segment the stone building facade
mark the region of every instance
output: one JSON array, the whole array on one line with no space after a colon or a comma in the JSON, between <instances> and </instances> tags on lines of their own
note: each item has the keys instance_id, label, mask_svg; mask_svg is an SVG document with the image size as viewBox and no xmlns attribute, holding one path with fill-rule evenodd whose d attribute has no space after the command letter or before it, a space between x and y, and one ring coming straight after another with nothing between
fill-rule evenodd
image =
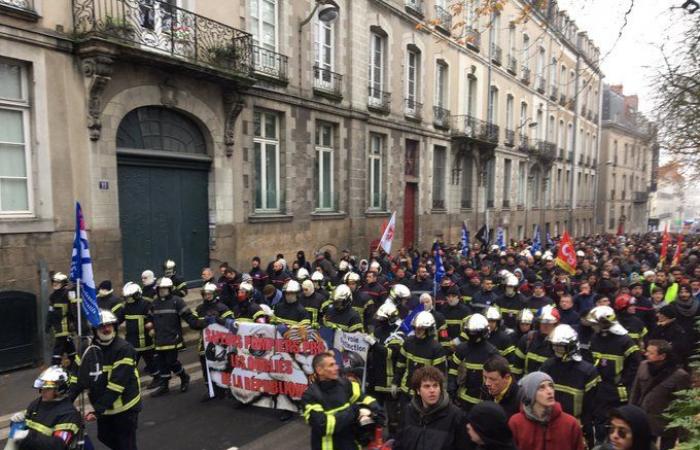
<instances>
[{"instance_id":1,"label":"stone building facade","mask_svg":"<svg viewBox=\"0 0 700 450\"><path fill-rule=\"evenodd\" d=\"M504 227L507 239L530 238L536 225L555 236L565 229L576 235L593 231L601 83L598 48L552 0L543 11L537 2L511 0L499 11L485 15L477 1L403 0L336 0L338 15L333 22L321 22L313 1L248 0L213 2L191 0L0 0L0 113L13 120L7 131L9 171L0 173L0 288L38 292L38 263L66 272L74 227L74 201L81 201L88 225L96 278L122 283L150 267L158 273L163 258L175 258L187 279L197 279L200 267L226 261L245 270L254 254L268 260L280 251L291 261L296 250L343 249L364 256L393 211L397 212L396 248L413 244L425 249L437 237L456 243L464 220L472 231L485 224Z\"/></svg>"},{"instance_id":2,"label":"stone building facade","mask_svg":"<svg viewBox=\"0 0 700 450\"><path fill-rule=\"evenodd\" d=\"M638 99L636 95L625 95L622 85L605 85L603 92L603 111L601 155L598 171L600 175L596 216L604 232L615 233L619 230L629 233L643 233L649 230L650 208L650 194L656 191L659 150L654 124L650 122L637 111Z\"/></svg>"}]
</instances>

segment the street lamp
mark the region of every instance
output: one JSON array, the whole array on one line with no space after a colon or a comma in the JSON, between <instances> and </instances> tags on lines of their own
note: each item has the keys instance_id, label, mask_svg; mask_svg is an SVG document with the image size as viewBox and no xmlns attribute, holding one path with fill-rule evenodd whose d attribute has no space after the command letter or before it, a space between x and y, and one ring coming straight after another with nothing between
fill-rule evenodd
<instances>
[{"instance_id":1,"label":"street lamp","mask_svg":"<svg viewBox=\"0 0 700 450\"><path fill-rule=\"evenodd\" d=\"M318 19L324 22L329 22L333 21L338 17L340 6L333 0L316 0L314 8L311 12L299 25L299 32L301 32L303 27L313 18L314 14L318 11Z\"/></svg>"}]
</instances>

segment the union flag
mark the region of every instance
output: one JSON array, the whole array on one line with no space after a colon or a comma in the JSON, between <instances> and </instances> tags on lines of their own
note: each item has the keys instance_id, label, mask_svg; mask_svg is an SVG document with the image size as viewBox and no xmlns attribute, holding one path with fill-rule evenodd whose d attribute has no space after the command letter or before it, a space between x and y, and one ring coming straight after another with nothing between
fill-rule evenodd
<instances>
[{"instance_id":1,"label":"union flag","mask_svg":"<svg viewBox=\"0 0 700 450\"><path fill-rule=\"evenodd\" d=\"M576 253L573 244L567 231L565 230L559 243L559 247L555 263L558 266L570 274L574 274L576 270L577 260Z\"/></svg>"}]
</instances>

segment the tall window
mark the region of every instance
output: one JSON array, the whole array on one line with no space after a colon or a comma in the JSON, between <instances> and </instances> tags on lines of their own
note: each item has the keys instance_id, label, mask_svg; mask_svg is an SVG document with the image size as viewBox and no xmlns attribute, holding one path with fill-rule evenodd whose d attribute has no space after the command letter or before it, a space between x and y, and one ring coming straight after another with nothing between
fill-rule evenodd
<instances>
[{"instance_id":1,"label":"tall window","mask_svg":"<svg viewBox=\"0 0 700 450\"><path fill-rule=\"evenodd\" d=\"M560 91L562 94L566 94L568 86L567 85L567 71L566 66L562 65L561 68L559 84L560 82Z\"/></svg>"},{"instance_id":2,"label":"tall window","mask_svg":"<svg viewBox=\"0 0 700 450\"><path fill-rule=\"evenodd\" d=\"M528 118L527 103L523 102L521 103L520 114L520 122L518 126L518 130L519 129L521 134L526 135L526 129L524 129L526 125L526 122Z\"/></svg>"},{"instance_id":3,"label":"tall window","mask_svg":"<svg viewBox=\"0 0 700 450\"><path fill-rule=\"evenodd\" d=\"M490 93L490 102L491 108L490 108L488 121L493 124L498 124L498 99L499 101L498 92L498 88L494 86L491 86Z\"/></svg>"},{"instance_id":4,"label":"tall window","mask_svg":"<svg viewBox=\"0 0 700 450\"><path fill-rule=\"evenodd\" d=\"M516 29L514 25L510 25L509 27L508 36L508 44L509 56L513 57L514 59L516 56Z\"/></svg>"},{"instance_id":5,"label":"tall window","mask_svg":"<svg viewBox=\"0 0 700 450\"><path fill-rule=\"evenodd\" d=\"M529 59L528 55L529 53L530 39L528 35L527 34L523 34L523 46L521 50L521 54L522 66L525 68L529 68Z\"/></svg>"},{"instance_id":6,"label":"tall window","mask_svg":"<svg viewBox=\"0 0 700 450\"><path fill-rule=\"evenodd\" d=\"M277 0L250 0L249 7L251 19L251 32L254 44L262 47L267 50L276 51L278 39L277 34Z\"/></svg>"},{"instance_id":7,"label":"tall window","mask_svg":"<svg viewBox=\"0 0 700 450\"><path fill-rule=\"evenodd\" d=\"M30 148L29 129L29 122L30 106L27 91L28 87L26 70L24 66L0 59L0 214L15 213L26 214L30 212L30 202L28 173Z\"/></svg>"},{"instance_id":8,"label":"tall window","mask_svg":"<svg viewBox=\"0 0 700 450\"><path fill-rule=\"evenodd\" d=\"M384 143L384 136L376 134L370 134L370 141L369 165L370 193L370 208L379 209L384 207L383 198L382 173L382 162Z\"/></svg>"},{"instance_id":9,"label":"tall window","mask_svg":"<svg viewBox=\"0 0 700 450\"><path fill-rule=\"evenodd\" d=\"M445 209L445 175L446 153L446 147L434 145L433 160L433 208L441 209Z\"/></svg>"},{"instance_id":10,"label":"tall window","mask_svg":"<svg viewBox=\"0 0 700 450\"><path fill-rule=\"evenodd\" d=\"M558 127L557 134L557 146L560 150L564 148L565 138L564 133L565 135L565 130L564 121L560 120Z\"/></svg>"},{"instance_id":11,"label":"tall window","mask_svg":"<svg viewBox=\"0 0 700 450\"><path fill-rule=\"evenodd\" d=\"M504 159L503 186L503 207L510 207L511 191L512 164L511 159Z\"/></svg>"},{"instance_id":12,"label":"tall window","mask_svg":"<svg viewBox=\"0 0 700 450\"><path fill-rule=\"evenodd\" d=\"M334 35L333 22L317 20L315 30L315 65L321 69L314 72L316 78L325 82L331 82L331 73L334 68Z\"/></svg>"},{"instance_id":13,"label":"tall window","mask_svg":"<svg viewBox=\"0 0 700 450\"><path fill-rule=\"evenodd\" d=\"M506 104L506 128L509 130L514 130L514 110L513 112L514 104L514 99L512 95L508 93Z\"/></svg>"},{"instance_id":14,"label":"tall window","mask_svg":"<svg viewBox=\"0 0 700 450\"><path fill-rule=\"evenodd\" d=\"M556 87L557 67L557 62L556 58L553 57L551 60L550 73L550 83L552 87Z\"/></svg>"},{"instance_id":15,"label":"tall window","mask_svg":"<svg viewBox=\"0 0 700 450\"><path fill-rule=\"evenodd\" d=\"M406 88L407 108L411 111L415 111L416 107L416 102L418 102L418 81L420 78L420 53L413 50L408 50L407 55L407 83Z\"/></svg>"},{"instance_id":16,"label":"tall window","mask_svg":"<svg viewBox=\"0 0 700 450\"><path fill-rule=\"evenodd\" d=\"M255 186L255 209L263 211L272 211L280 209L280 194L279 157L279 119L277 114L269 112L254 111L254 146L256 175Z\"/></svg>"},{"instance_id":17,"label":"tall window","mask_svg":"<svg viewBox=\"0 0 700 450\"><path fill-rule=\"evenodd\" d=\"M317 199L317 209L322 210L331 210L335 207L334 202L334 186L333 179L334 175L333 152L333 125L325 123L318 123L316 130L316 150L318 183L317 188L318 192Z\"/></svg>"},{"instance_id":18,"label":"tall window","mask_svg":"<svg viewBox=\"0 0 700 450\"><path fill-rule=\"evenodd\" d=\"M537 61L536 72L539 77L544 78L545 62L545 50L543 47L539 47L537 57Z\"/></svg>"},{"instance_id":19,"label":"tall window","mask_svg":"<svg viewBox=\"0 0 700 450\"><path fill-rule=\"evenodd\" d=\"M463 158L462 166L463 170L462 186L461 197L461 208L472 208L472 195L473 173L473 160L471 156L467 151Z\"/></svg>"},{"instance_id":20,"label":"tall window","mask_svg":"<svg viewBox=\"0 0 700 450\"><path fill-rule=\"evenodd\" d=\"M466 114L474 117L476 116L477 88L477 79L472 76L468 76L467 85L467 95L466 110Z\"/></svg>"},{"instance_id":21,"label":"tall window","mask_svg":"<svg viewBox=\"0 0 700 450\"><path fill-rule=\"evenodd\" d=\"M441 61L438 61L436 65L436 80L435 101L435 105L444 108L447 102L448 65Z\"/></svg>"},{"instance_id":22,"label":"tall window","mask_svg":"<svg viewBox=\"0 0 700 450\"><path fill-rule=\"evenodd\" d=\"M569 82L567 86L567 96L569 99L573 99L575 90L576 88L576 76L575 71L571 70L569 76Z\"/></svg>"},{"instance_id":23,"label":"tall window","mask_svg":"<svg viewBox=\"0 0 700 450\"><path fill-rule=\"evenodd\" d=\"M384 89L383 81L384 73L384 54L385 40L382 35L372 32L370 39L370 55L369 70L370 90L369 95L371 100L373 99L381 102L382 98L382 92Z\"/></svg>"},{"instance_id":24,"label":"tall window","mask_svg":"<svg viewBox=\"0 0 700 450\"><path fill-rule=\"evenodd\" d=\"M491 27L491 31L493 34L493 41L494 45L499 46L500 46L500 27L501 21L500 14L496 12L493 16L493 19Z\"/></svg>"},{"instance_id":25,"label":"tall window","mask_svg":"<svg viewBox=\"0 0 700 450\"><path fill-rule=\"evenodd\" d=\"M550 142L555 142L556 131L555 126L556 128L555 116L551 115L548 122L547 139Z\"/></svg>"},{"instance_id":26,"label":"tall window","mask_svg":"<svg viewBox=\"0 0 700 450\"><path fill-rule=\"evenodd\" d=\"M567 148L569 151L573 151L573 143L574 137L573 124L569 122L567 129Z\"/></svg>"},{"instance_id":27,"label":"tall window","mask_svg":"<svg viewBox=\"0 0 700 450\"><path fill-rule=\"evenodd\" d=\"M526 162L520 161L518 167L518 188L517 201L518 205L524 205L526 196L527 182L527 171Z\"/></svg>"},{"instance_id":28,"label":"tall window","mask_svg":"<svg viewBox=\"0 0 700 450\"><path fill-rule=\"evenodd\" d=\"M486 181L487 207L491 208L495 206L495 158L492 158L487 161L486 166Z\"/></svg>"}]
</instances>

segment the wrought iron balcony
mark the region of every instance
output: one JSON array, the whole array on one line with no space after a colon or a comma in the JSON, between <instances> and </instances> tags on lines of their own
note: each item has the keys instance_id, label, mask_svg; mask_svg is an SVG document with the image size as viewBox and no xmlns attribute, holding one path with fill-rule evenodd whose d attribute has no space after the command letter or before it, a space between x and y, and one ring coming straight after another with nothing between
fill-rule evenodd
<instances>
[{"instance_id":1,"label":"wrought iron balcony","mask_svg":"<svg viewBox=\"0 0 700 450\"><path fill-rule=\"evenodd\" d=\"M536 76L535 83L535 87L538 92L542 94L546 93L545 92L545 79L543 75L541 74L537 74Z\"/></svg>"},{"instance_id":2,"label":"wrought iron balcony","mask_svg":"<svg viewBox=\"0 0 700 450\"><path fill-rule=\"evenodd\" d=\"M561 93L559 97L559 103L561 106L565 106L566 104L566 95L563 93Z\"/></svg>"},{"instance_id":3,"label":"wrought iron balcony","mask_svg":"<svg viewBox=\"0 0 700 450\"><path fill-rule=\"evenodd\" d=\"M388 113L390 109L391 97L391 93L380 90L372 86L368 86L368 109L378 112L383 113Z\"/></svg>"},{"instance_id":4,"label":"wrought iron balcony","mask_svg":"<svg viewBox=\"0 0 700 450\"><path fill-rule=\"evenodd\" d=\"M404 114L407 118L419 121L422 119L422 111L423 103L418 102L414 99L406 98L404 104Z\"/></svg>"},{"instance_id":5,"label":"wrought iron balcony","mask_svg":"<svg viewBox=\"0 0 700 450\"><path fill-rule=\"evenodd\" d=\"M646 191L635 191L633 194L633 202L636 203L645 203L648 201L649 193Z\"/></svg>"},{"instance_id":6,"label":"wrought iron balcony","mask_svg":"<svg viewBox=\"0 0 700 450\"><path fill-rule=\"evenodd\" d=\"M452 14L448 10L437 5L435 5L435 13L436 27L447 34L450 34L452 30Z\"/></svg>"},{"instance_id":7,"label":"wrought iron balcony","mask_svg":"<svg viewBox=\"0 0 700 450\"><path fill-rule=\"evenodd\" d=\"M460 137L491 144L497 144L499 137L499 127L494 124L477 119L469 115L452 116L451 125L452 136L460 139Z\"/></svg>"},{"instance_id":8,"label":"wrought iron balcony","mask_svg":"<svg viewBox=\"0 0 700 450\"><path fill-rule=\"evenodd\" d=\"M343 75L333 72L328 69L322 68L318 66L314 66L314 83L313 88L316 93L323 95L328 95L337 98L342 98L342 83Z\"/></svg>"},{"instance_id":9,"label":"wrought iron balcony","mask_svg":"<svg viewBox=\"0 0 700 450\"><path fill-rule=\"evenodd\" d=\"M508 146L509 147L513 147L515 144L515 134L514 130L506 129L505 132L505 140L504 145Z\"/></svg>"},{"instance_id":10,"label":"wrought iron balcony","mask_svg":"<svg viewBox=\"0 0 700 450\"><path fill-rule=\"evenodd\" d=\"M257 45L253 45L253 55L254 71L257 76L285 83L288 81L287 71L288 63L288 57L284 55Z\"/></svg>"},{"instance_id":11,"label":"wrought iron balcony","mask_svg":"<svg viewBox=\"0 0 700 450\"><path fill-rule=\"evenodd\" d=\"M550 98L551 100L556 102L557 101L558 91L558 87L555 85L551 85L550 88Z\"/></svg>"},{"instance_id":12,"label":"wrought iron balcony","mask_svg":"<svg viewBox=\"0 0 700 450\"><path fill-rule=\"evenodd\" d=\"M520 133L519 138L519 143L518 148L519 150L524 152L528 152L530 147L530 140L526 133Z\"/></svg>"},{"instance_id":13,"label":"wrought iron balcony","mask_svg":"<svg viewBox=\"0 0 700 450\"><path fill-rule=\"evenodd\" d=\"M182 61L235 76L251 77L253 73L252 36L248 33L160 0L145 2L134 0L72 0L73 10L74 33L79 44L94 38L123 46L135 56L147 51L147 60L159 59L159 57L176 58L178 67L182 65Z\"/></svg>"},{"instance_id":14,"label":"wrought iron balcony","mask_svg":"<svg viewBox=\"0 0 700 450\"><path fill-rule=\"evenodd\" d=\"M472 208L472 204L471 199L461 199L460 204L460 208L463 209L470 209Z\"/></svg>"},{"instance_id":15,"label":"wrought iron balcony","mask_svg":"<svg viewBox=\"0 0 700 450\"><path fill-rule=\"evenodd\" d=\"M434 127L440 129L448 130L450 126L450 110L444 108L440 106L433 106L433 119L434 117L433 123Z\"/></svg>"},{"instance_id":16,"label":"wrought iron balcony","mask_svg":"<svg viewBox=\"0 0 700 450\"><path fill-rule=\"evenodd\" d=\"M492 52L491 58L493 63L499 66L502 64L502 51L501 47L495 44L492 44L491 52Z\"/></svg>"},{"instance_id":17,"label":"wrought iron balcony","mask_svg":"<svg viewBox=\"0 0 700 450\"><path fill-rule=\"evenodd\" d=\"M549 164L555 160L556 156L556 144L548 141L533 139L530 143L530 154L534 156L542 161L546 164Z\"/></svg>"},{"instance_id":18,"label":"wrought iron balcony","mask_svg":"<svg viewBox=\"0 0 700 450\"><path fill-rule=\"evenodd\" d=\"M33 21L37 21L39 17L35 9L34 0L0 0L0 13L16 17Z\"/></svg>"},{"instance_id":19,"label":"wrought iron balcony","mask_svg":"<svg viewBox=\"0 0 700 450\"><path fill-rule=\"evenodd\" d=\"M521 79L520 77L521 82L525 84L525 85L529 85L531 81L531 72L529 68L530 67L523 66L521 70Z\"/></svg>"},{"instance_id":20,"label":"wrought iron balcony","mask_svg":"<svg viewBox=\"0 0 700 450\"><path fill-rule=\"evenodd\" d=\"M513 55L509 54L507 58L507 71L511 73L512 75L516 75L517 73L517 60Z\"/></svg>"},{"instance_id":21,"label":"wrought iron balcony","mask_svg":"<svg viewBox=\"0 0 700 450\"><path fill-rule=\"evenodd\" d=\"M508 209L510 208L510 200L506 199L505 198L502 202L502 207Z\"/></svg>"},{"instance_id":22,"label":"wrought iron balcony","mask_svg":"<svg viewBox=\"0 0 700 450\"><path fill-rule=\"evenodd\" d=\"M480 50L481 36L479 32L471 27L466 27L464 33L464 37L466 46L474 51L479 52Z\"/></svg>"},{"instance_id":23,"label":"wrought iron balcony","mask_svg":"<svg viewBox=\"0 0 700 450\"><path fill-rule=\"evenodd\" d=\"M411 12L422 17L423 15L423 1L421 0L405 0L405 7L408 12Z\"/></svg>"},{"instance_id":24,"label":"wrought iron balcony","mask_svg":"<svg viewBox=\"0 0 700 450\"><path fill-rule=\"evenodd\" d=\"M433 199L432 204L432 209L437 210L444 210L445 208L445 200L443 199Z\"/></svg>"}]
</instances>

